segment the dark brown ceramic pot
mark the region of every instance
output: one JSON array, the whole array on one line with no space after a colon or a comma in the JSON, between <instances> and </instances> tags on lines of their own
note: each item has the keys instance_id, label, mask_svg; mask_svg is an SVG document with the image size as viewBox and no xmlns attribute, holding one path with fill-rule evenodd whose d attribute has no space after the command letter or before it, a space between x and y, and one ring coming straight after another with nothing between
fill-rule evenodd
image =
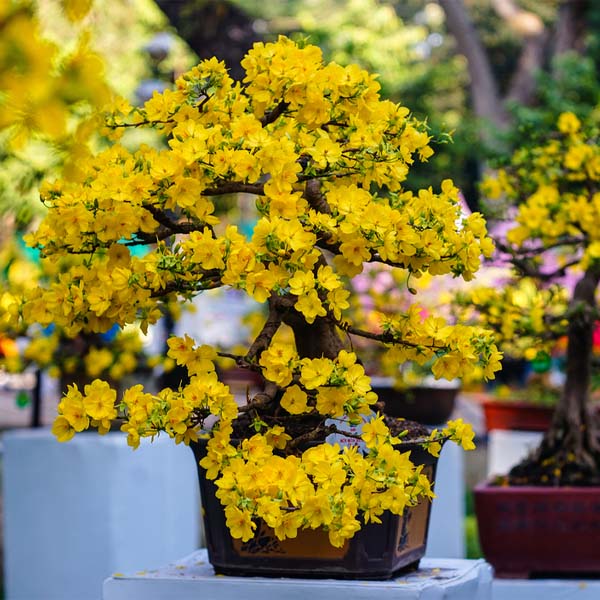
<instances>
[{"instance_id":1,"label":"dark brown ceramic pot","mask_svg":"<svg viewBox=\"0 0 600 600\"><path fill-rule=\"evenodd\" d=\"M384 402L384 413L393 417L398 417L428 425L438 425L446 422L454 409L458 388L416 387L412 387L405 390L398 390L391 386L375 384L371 389L378 395L379 401Z\"/></svg>"},{"instance_id":2,"label":"dark brown ceramic pot","mask_svg":"<svg viewBox=\"0 0 600 600\"><path fill-rule=\"evenodd\" d=\"M223 508L215 494L216 488L213 482L206 479L204 469L198 466L205 532L209 559L217 574L244 576L362 579L388 579L399 571L416 568L425 551L431 505L429 501L423 501L415 507L407 509L401 517L384 512L381 524L368 523L340 548L332 547L324 530L299 530L297 537L279 541L272 530L263 523L258 526L254 537L245 543L232 538L226 525ZM413 462L424 465L424 470L433 481L437 459L417 446L410 447ZM205 455L206 443L202 441L192 446L197 462Z\"/></svg>"}]
</instances>

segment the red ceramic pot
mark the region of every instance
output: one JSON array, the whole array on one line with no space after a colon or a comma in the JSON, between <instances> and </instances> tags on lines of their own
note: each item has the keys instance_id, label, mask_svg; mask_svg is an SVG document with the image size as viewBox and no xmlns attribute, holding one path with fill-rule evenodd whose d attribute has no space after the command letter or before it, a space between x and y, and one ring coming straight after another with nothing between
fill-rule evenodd
<instances>
[{"instance_id":1,"label":"red ceramic pot","mask_svg":"<svg viewBox=\"0 0 600 600\"><path fill-rule=\"evenodd\" d=\"M483 401L483 408L485 417L486 427L489 432L494 429L507 430L538 431L545 431L549 428L554 410L554 407L542 406L527 402L511 401L504 401L492 399Z\"/></svg>"},{"instance_id":2,"label":"red ceramic pot","mask_svg":"<svg viewBox=\"0 0 600 600\"><path fill-rule=\"evenodd\" d=\"M600 535L600 487L495 486L485 483L475 487L474 498L481 546L486 560L493 565L497 577L518 577L563 575L594 576L600 575L600 553L597 546Z\"/></svg>"}]
</instances>

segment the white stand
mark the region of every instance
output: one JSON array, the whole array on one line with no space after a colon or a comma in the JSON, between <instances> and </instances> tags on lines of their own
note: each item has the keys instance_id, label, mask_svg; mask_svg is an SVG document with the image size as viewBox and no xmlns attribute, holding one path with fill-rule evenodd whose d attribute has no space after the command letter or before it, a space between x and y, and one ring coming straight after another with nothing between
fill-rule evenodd
<instances>
[{"instance_id":1,"label":"white stand","mask_svg":"<svg viewBox=\"0 0 600 600\"><path fill-rule=\"evenodd\" d=\"M508 430L491 430L488 435L488 446L487 473L488 477L505 474L515 465L528 455L531 451L535 450L541 441L543 433L541 432Z\"/></svg>"},{"instance_id":2,"label":"white stand","mask_svg":"<svg viewBox=\"0 0 600 600\"><path fill-rule=\"evenodd\" d=\"M427 540L426 558L465 558L465 533L464 529L465 507L465 494L464 451L454 443L445 443L441 453L437 468L434 490L436 497L433 501Z\"/></svg>"},{"instance_id":3,"label":"white stand","mask_svg":"<svg viewBox=\"0 0 600 600\"><path fill-rule=\"evenodd\" d=\"M492 600L527 600L537 598L545 600L598 600L600 596L600 580L577 580L571 579L567 580L557 579L523 580L494 579L492 589Z\"/></svg>"},{"instance_id":4,"label":"white stand","mask_svg":"<svg viewBox=\"0 0 600 600\"><path fill-rule=\"evenodd\" d=\"M47 429L9 431L3 435L4 557L6 600L100 600L102 580L119 568L128 570L164 564L171 557L191 552L198 547L200 527L200 505L195 461L191 450L163 436L151 444L147 439L136 452L127 446L124 434L116 433L100 436L94 433L77 434L69 443L60 444Z\"/></svg>"},{"instance_id":5,"label":"white stand","mask_svg":"<svg viewBox=\"0 0 600 600\"><path fill-rule=\"evenodd\" d=\"M364 581L246 577L215 576L213 569L208 563L206 550L202 549L177 562L156 570L127 575L113 576L106 580L103 587L103 600L270 600L278 597L287 600L392 600L491 600L491 567L482 560L423 559L420 569L407 575L385 581Z\"/></svg>"}]
</instances>

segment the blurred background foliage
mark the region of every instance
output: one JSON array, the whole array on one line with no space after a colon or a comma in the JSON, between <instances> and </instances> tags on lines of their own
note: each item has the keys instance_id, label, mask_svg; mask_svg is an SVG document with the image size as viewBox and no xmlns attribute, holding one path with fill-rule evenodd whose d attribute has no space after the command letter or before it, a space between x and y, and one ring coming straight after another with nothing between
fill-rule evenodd
<instances>
[{"instance_id":1,"label":"blurred background foliage","mask_svg":"<svg viewBox=\"0 0 600 600\"><path fill-rule=\"evenodd\" d=\"M40 0L35 3L20 3L32 12L32 23L38 24L42 36L58 49L55 59L77 54L79 45L88 46L103 59L103 63L74 62L62 73L66 82L61 91L63 101L69 114L68 134L71 138L44 135L32 131L25 142L14 145L6 132L0 132L0 218L4 235L26 227L43 210L37 190L42 179L54 177L76 157L77 152L82 150L73 144L72 135L89 115L89 106L84 106L86 90L99 97L102 85L107 85L110 91L134 101L136 90L143 80L153 77L154 62L146 48L158 33L170 29L168 20L152 0L111 0L103 2L94 2L90 11L81 21L72 22L65 13L63 0ZM180 37L172 34L169 54L161 69L179 73L195 63L196 57Z\"/></svg>"}]
</instances>

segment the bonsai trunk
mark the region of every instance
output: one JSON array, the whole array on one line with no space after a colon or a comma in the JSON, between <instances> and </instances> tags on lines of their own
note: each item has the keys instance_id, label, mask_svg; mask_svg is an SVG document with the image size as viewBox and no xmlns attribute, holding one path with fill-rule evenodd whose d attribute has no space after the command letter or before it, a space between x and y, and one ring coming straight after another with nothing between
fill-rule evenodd
<instances>
[{"instance_id":1,"label":"bonsai trunk","mask_svg":"<svg viewBox=\"0 0 600 600\"><path fill-rule=\"evenodd\" d=\"M336 324L327 317L317 317L313 323L307 323L303 315L296 311L293 307L296 298L289 294L282 296L271 296L270 305L271 321L276 322L283 322L292 329L298 354L302 358L324 358L335 359L339 353L344 347L338 334Z\"/></svg>"},{"instance_id":2,"label":"bonsai trunk","mask_svg":"<svg viewBox=\"0 0 600 600\"><path fill-rule=\"evenodd\" d=\"M285 319L285 322L290 325L293 331L298 355L302 358L318 358L323 357L331 359L337 358L338 352L344 348L337 332L335 324L326 318L318 318L311 324L306 323L302 318L295 319Z\"/></svg>"},{"instance_id":3,"label":"bonsai trunk","mask_svg":"<svg viewBox=\"0 0 600 600\"><path fill-rule=\"evenodd\" d=\"M596 316L595 294L600 278L600 273L589 269L576 285L569 310L569 323L567 339L566 370L566 379L561 397L556 408L550 428L545 434L540 447L530 456L511 470L508 477L510 484L566 485L600 485L600 444L597 419L590 410L589 404L593 332Z\"/></svg>"}]
</instances>

